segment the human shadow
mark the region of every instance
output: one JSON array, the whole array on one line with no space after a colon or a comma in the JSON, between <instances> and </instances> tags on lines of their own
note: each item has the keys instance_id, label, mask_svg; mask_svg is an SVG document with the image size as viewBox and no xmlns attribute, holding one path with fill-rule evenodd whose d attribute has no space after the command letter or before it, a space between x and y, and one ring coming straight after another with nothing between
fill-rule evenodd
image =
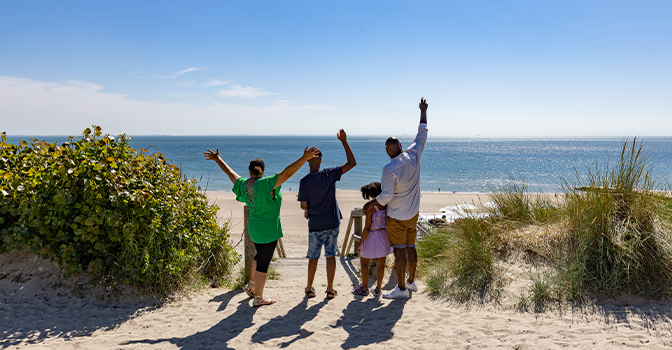
<instances>
[{"instance_id":1,"label":"human shadow","mask_svg":"<svg viewBox=\"0 0 672 350\"><path fill-rule=\"evenodd\" d=\"M354 265L353 261L359 261L358 259L352 258L340 257L339 260L343 268L351 282L352 286L359 286L359 274L356 272L358 268Z\"/></svg>"},{"instance_id":2,"label":"human shadow","mask_svg":"<svg viewBox=\"0 0 672 350\"><path fill-rule=\"evenodd\" d=\"M356 267L355 262L359 262L359 258L347 258L341 257L340 260L341 265L351 281L352 286L355 288L360 286L360 274L356 271L362 267ZM395 269L391 269L388 281L382 286L382 291L390 290L397 286L397 281L398 281ZM369 278L369 287L373 286L375 289L376 274L377 272L375 267L369 269L372 273Z\"/></svg>"},{"instance_id":3,"label":"human shadow","mask_svg":"<svg viewBox=\"0 0 672 350\"><path fill-rule=\"evenodd\" d=\"M304 298L301 302L290 310L284 315L275 317L265 324L258 328L251 340L256 343L265 341L276 338L280 338L290 336L297 336L292 339L280 344L281 349L287 347L299 340L309 337L314 333L301 328L306 323L310 321L316 317L320 309L327 304L326 299L320 302L307 308L308 298Z\"/></svg>"},{"instance_id":4,"label":"human shadow","mask_svg":"<svg viewBox=\"0 0 672 350\"><path fill-rule=\"evenodd\" d=\"M378 298L367 298L363 299L355 299L348 304L341 317L332 328L342 327L348 334L348 337L341 346L344 349L350 349L386 341L392 338L394 334L392 330L403 314L404 307L408 299L394 299L387 306Z\"/></svg>"},{"instance_id":5,"label":"human shadow","mask_svg":"<svg viewBox=\"0 0 672 350\"><path fill-rule=\"evenodd\" d=\"M106 331L116 329L120 325L156 308L157 300L149 298L131 303L103 304L92 298L62 295L51 297L46 297L28 301L8 298L2 293L0 303L0 349L5 348L21 347L40 343L49 338L55 338L70 339L89 336L98 331Z\"/></svg>"},{"instance_id":6,"label":"human shadow","mask_svg":"<svg viewBox=\"0 0 672 350\"><path fill-rule=\"evenodd\" d=\"M228 346L228 342L236 337L243 331L253 325L253 318L257 308L250 307L250 299L247 298L240 301L238 306L235 312L209 329L183 338L176 337L159 339L149 339L130 341L123 343L123 345L144 344L159 344L165 342L169 342L182 349L201 349L205 348L234 349ZM222 303L217 310L218 312L224 310L233 297L241 293L241 290L234 290L213 298L211 302L221 301Z\"/></svg>"}]
</instances>

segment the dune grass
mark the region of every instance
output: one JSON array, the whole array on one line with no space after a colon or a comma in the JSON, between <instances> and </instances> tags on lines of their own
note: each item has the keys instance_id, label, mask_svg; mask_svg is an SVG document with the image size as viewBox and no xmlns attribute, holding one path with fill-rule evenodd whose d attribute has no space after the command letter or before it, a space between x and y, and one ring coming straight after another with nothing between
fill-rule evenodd
<instances>
[{"instance_id":1,"label":"dune grass","mask_svg":"<svg viewBox=\"0 0 672 350\"><path fill-rule=\"evenodd\" d=\"M648 175L647 158L642 155L642 145L634 141L629 145L625 142L619 161L613 168L591 171L584 178L577 176L578 186L566 186L565 215L567 222L567 254L561 261L564 267L560 272L563 280L575 290L610 296L624 292L653 297L670 297L672 273L672 247L670 243L670 210L669 199L661 193L654 191L655 187Z\"/></svg>"},{"instance_id":2,"label":"dune grass","mask_svg":"<svg viewBox=\"0 0 672 350\"><path fill-rule=\"evenodd\" d=\"M473 295L482 299L498 297L500 281L499 276L495 263L495 257L492 247L492 237L491 226L487 221L473 218L467 218L456 221L452 228L439 230L435 233L428 236L418 244L418 251L421 271L427 272L425 280L431 293L454 298L459 301L470 301Z\"/></svg>"},{"instance_id":3,"label":"dune grass","mask_svg":"<svg viewBox=\"0 0 672 350\"><path fill-rule=\"evenodd\" d=\"M547 247L543 258L543 273L534 274L528 291L521 295L519 305L525 309L531 305L538 311L546 304L553 301L583 300L588 297L612 297L624 293L656 298L672 297L672 198L665 192L655 190L661 187L649 178L650 166L640 141L624 142L621 154L614 165L596 166L583 172L575 170L576 176L574 183L562 182L563 194L558 197L530 192L524 182L512 181L490 193L491 199L496 205L487 218L458 220L452 227L428 236L418 246L420 273L424 275L430 293L466 301L473 295L497 296L502 286L501 271L497 268L498 260L517 250L529 255L541 254L528 242L512 242L513 232L533 232L530 228L558 232L557 236L529 237L530 242L544 240Z\"/></svg>"}]
</instances>

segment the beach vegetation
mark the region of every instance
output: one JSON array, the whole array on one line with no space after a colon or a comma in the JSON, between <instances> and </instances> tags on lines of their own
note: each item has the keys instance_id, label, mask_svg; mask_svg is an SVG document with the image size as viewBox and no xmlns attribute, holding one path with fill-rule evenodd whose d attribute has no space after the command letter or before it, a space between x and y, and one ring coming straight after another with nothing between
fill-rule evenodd
<instances>
[{"instance_id":1,"label":"beach vegetation","mask_svg":"<svg viewBox=\"0 0 672 350\"><path fill-rule=\"evenodd\" d=\"M498 297L501 280L495 261L493 245L492 225L484 220L473 218L465 218L456 221L451 228L439 229L433 233L424 237L418 244L418 254L420 270L425 277L430 293L451 297L459 301L469 301L473 296L477 296L481 299Z\"/></svg>"},{"instance_id":2,"label":"beach vegetation","mask_svg":"<svg viewBox=\"0 0 672 350\"><path fill-rule=\"evenodd\" d=\"M668 298L672 296L672 202L669 192L660 190L666 185L656 184L649 176L651 168L641 142L635 139L631 142L625 141L619 156L613 164L598 164L585 170L575 169L576 179L561 182L562 192L559 196L541 193L532 193L522 181L511 181L489 194L494 204L486 217L457 220L449 229L436 230L418 243L419 271L426 280L429 293L445 296L453 296L498 291L497 283L502 283L501 270L497 267L508 257L523 256L522 263L533 265L529 288L521 294L518 305L522 309L532 306L539 311L549 302L580 301L596 297L614 297L625 294L657 298Z\"/></svg>"},{"instance_id":3,"label":"beach vegetation","mask_svg":"<svg viewBox=\"0 0 672 350\"><path fill-rule=\"evenodd\" d=\"M617 163L612 167L595 168L588 171L586 176L580 176L578 171L576 185L565 184L566 193L564 202L567 240L565 250L566 254L559 259L561 280L572 290L610 296L626 293L655 297L669 297L672 291L672 234L670 216L670 198L664 192L656 191L656 185L649 177L650 168L647 157L642 153L642 143L635 140L631 143L625 143Z\"/></svg>"},{"instance_id":4,"label":"beach vegetation","mask_svg":"<svg viewBox=\"0 0 672 350\"><path fill-rule=\"evenodd\" d=\"M510 175L510 180L506 183L494 189L491 189L490 195L490 199L494 205L486 210L497 219L497 224L504 224L508 225L506 229L514 228L532 224L541 224L553 222L561 217L561 211L556 202L548 196L538 191L533 192L523 180L517 180L514 176Z\"/></svg>"},{"instance_id":5,"label":"beach vegetation","mask_svg":"<svg viewBox=\"0 0 672 350\"><path fill-rule=\"evenodd\" d=\"M3 132L0 147L0 252L26 249L63 266L68 273L87 272L96 281L110 283L123 282L147 293L167 294L202 278L214 280L226 275L239 258L228 242L228 226L218 226L216 219L217 207L210 205L191 180L183 178L178 167L169 163L162 154L132 149L126 135L114 136L103 134L100 127L86 128L79 138L70 137L63 145L33 139L15 145L8 143Z\"/></svg>"}]
</instances>

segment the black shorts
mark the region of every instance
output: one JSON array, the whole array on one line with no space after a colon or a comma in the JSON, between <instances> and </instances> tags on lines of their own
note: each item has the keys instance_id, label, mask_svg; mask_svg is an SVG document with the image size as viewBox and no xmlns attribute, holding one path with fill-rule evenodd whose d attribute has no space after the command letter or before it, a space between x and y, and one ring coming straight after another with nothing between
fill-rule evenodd
<instances>
[{"instance_id":1,"label":"black shorts","mask_svg":"<svg viewBox=\"0 0 672 350\"><path fill-rule=\"evenodd\" d=\"M257 263L256 272L267 273L278 241L277 240L272 242L268 243L261 244L255 243L256 253L254 259Z\"/></svg>"}]
</instances>

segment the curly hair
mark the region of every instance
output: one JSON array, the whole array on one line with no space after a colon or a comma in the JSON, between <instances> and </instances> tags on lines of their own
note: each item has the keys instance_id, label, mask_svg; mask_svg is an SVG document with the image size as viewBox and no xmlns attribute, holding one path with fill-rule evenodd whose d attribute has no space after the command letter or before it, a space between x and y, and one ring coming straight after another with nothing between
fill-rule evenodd
<instances>
[{"instance_id":1,"label":"curly hair","mask_svg":"<svg viewBox=\"0 0 672 350\"><path fill-rule=\"evenodd\" d=\"M363 198L367 200L376 198L382 191L380 182L372 182L372 183L362 186L360 190L362 194Z\"/></svg>"}]
</instances>

